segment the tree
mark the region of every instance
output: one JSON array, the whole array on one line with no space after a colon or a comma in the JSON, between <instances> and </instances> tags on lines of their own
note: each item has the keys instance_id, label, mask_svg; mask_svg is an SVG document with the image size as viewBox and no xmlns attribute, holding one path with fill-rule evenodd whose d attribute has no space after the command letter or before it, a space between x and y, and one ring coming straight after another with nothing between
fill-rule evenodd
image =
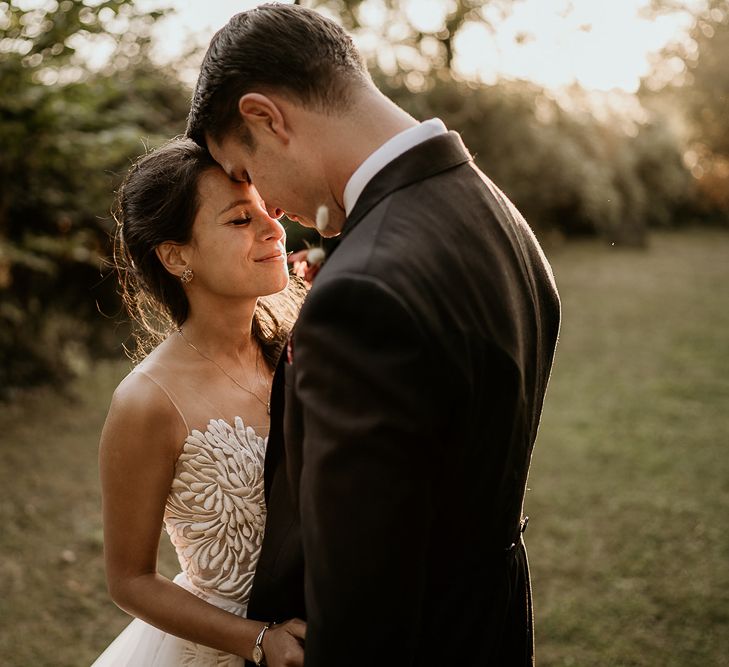
<instances>
[{"instance_id":1,"label":"tree","mask_svg":"<svg viewBox=\"0 0 729 667\"><path fill-rule=\"evenodd\" d=\"M0 182L0 382L0 388L63 380L86 348L107 346L109 328L97 311L97 306L113 314L118 308L113 281L103 281L100 268L108 252L113 225L109 214L114 189L132 157L144 151L140 136L153 144L183 130L189 94L175 78L151 65L147 56L150 26L160 14L140 14L129 0L111 0L90 6L80 0L64 0L55 7L27 10L15 3L0 3ZM83 45L92 40L106 40L114 49L104 69L95 72L83 59Z\"/></svg>"},{"instance_id":2,"label":"tree","mask_svg":"<svg viewBox=\"0 0 729 667\"><path fill-rule=\"evenodd\" d=\"M372 64L396 82L406 81L411 87L421 87L427 82L423 75L446 74L453 68L455 52L454 42L460 30L470 22L480 23L494 29L497 22L508 14L512 5L520 0L456 0L452 2L385 0L376 12L372 9L374 5L366 0L300 0L297 4L316 8L339 20L348 31L356 35L372 37L376 35L378 39L365 41L376 44L376 48L367 48L366 52L372 60Z\"/></svg>"},{"instance_id":3,"label":"tree","mask_svg":"<svg viewBox=\"0 0 729 667\"><path fill-rule=\"evenodd\" d=\"M645 244L648 227L673 225L675 212L687 198L688 175L682 163L679 140L659 115L638 122L612 116L598 120L586 100L579 106L580 97L589 97L578 88L570 93L574 108L564 108L552 93L535 84L522 81L502 81L492 86L474 85L440 77L430 89L418 95L411 95L405 87L389 88L383 83L383 89L391 98L417 118L439 117L445 119L449 127L460 132L479 165L516 204L542 237L556 232L560 236L598 235L610 242L639 246Z\"/></svg>"},{"instance_id":4,"label":"tree","mask_svg":"<svg viewBox=\"0 0 729 667\"><path fill-rule=\"evenodd\" d=\"M725 218L729 211L729 112L729 5L725 0L707 0L700 4L673 1L669 5L663 0L655 5L656 11L692 11L695 22L686 39L671 45L665 50L653 73L644 83L641 95L655 106L664 105L680 110L684 122L687 147L685 158L696 180L697 201L700 209L707 213L720 212Z\"/></svg>"}]
</instances>

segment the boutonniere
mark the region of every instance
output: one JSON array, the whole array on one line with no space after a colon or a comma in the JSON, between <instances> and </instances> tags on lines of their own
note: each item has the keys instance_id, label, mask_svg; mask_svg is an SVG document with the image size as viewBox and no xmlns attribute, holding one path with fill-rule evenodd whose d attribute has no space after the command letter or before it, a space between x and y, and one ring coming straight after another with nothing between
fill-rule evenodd
<instances>
[{"instance_id":1,"label":"boutonniere","mask_svg":"<svg viewBox=\"0 0 729 667\"><path fill-rule=\"evenodd\" d=\"M326 258L326 254L323 248L318 246L310 246L300 251L293 253L288 256L288 261L292 266L292 270L293 274L301 278L307 283L307 287L310 287L315 277L321 268Z\"/></svg>"},{"instance_id":2,"label":"boutonniere","mask_svg":"<svg viewBox=\"0 0 729 667\"><path fill-rule=\"evenodd\" d=\"M294 275L304 279L304 280L310 288L315 277L321 268L326 259L326 252L321 244L317 246L311 245L307 242L307 247L300 251L293 253L288 256L288 263L292 265ZM329 213L326 206L320 206L317 212L316 221L316 227L320 231L326 228L328 224Z\"/></svg>"}]
</instances>

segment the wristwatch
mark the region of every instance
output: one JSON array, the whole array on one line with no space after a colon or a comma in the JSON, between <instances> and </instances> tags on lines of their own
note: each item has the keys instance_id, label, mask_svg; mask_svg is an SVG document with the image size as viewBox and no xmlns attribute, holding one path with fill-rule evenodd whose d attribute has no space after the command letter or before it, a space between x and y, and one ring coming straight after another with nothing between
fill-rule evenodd
<instances>
[{"instance_id":1,"label":"wristwatch","mask_svg":"<svg viewBox=\"0 0 729 667\"><path fill-rule=\"evenodd\" d=\"M260 632L256 640L252 655L254 663L258 667L264 666L267 664L262 646L263 638L266 632L273 623L266 623Z\"/></svg>"}]
</instances>

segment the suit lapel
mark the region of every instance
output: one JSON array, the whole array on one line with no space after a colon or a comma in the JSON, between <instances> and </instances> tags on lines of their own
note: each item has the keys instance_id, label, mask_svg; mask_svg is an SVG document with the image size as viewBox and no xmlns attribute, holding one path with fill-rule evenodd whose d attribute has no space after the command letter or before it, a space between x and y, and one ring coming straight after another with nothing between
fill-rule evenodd
<instances>
[{"instance_id":1,"label":"suit lapel","mask_svg":"<svg viewBox=\"0 0 729 667\"><path fill-rule=\"evenodd\" d=\"M284 433L283 429L285 400L285 368L287 361L287 351L285 347L277 364L272 384L271 400L270 429L265 458L264 471L264 493L268 503L275 470L284 453Z\"/></svg>"},{"instance_id":2,"label":"suit lapel","mask_svg":"<svg viewBox=\"0 0 729 667\"><path fill-rule=\"evenodd\" d=\"M380 201L397 190L472 160L458 133L450 132L425 141L402 154L377 173L364 189L346 222L339 240L343 239ZM295 361L289 364L287 350L284 350L276 370L272 392L271 415L271 431L265 465L265 486L267 499L272 483L274 467L284 464L296 505L298 500L297 488L302 461L303 427L301 411L292 381L286 382L286 373L295 373Z\"/></svg>"},{"instance_id":3,"label":"suit lapel","mask_svg":"<svg viewBox=\"0 0 729 667\"><path fill-rule=\"evenodd\" d=\"M461 136L454 131L427 140L407 151L388 164L372 178L363 191L346 221L340 239L344 238L366 215L374 207L387 196L398 190L459 165L469 162L472 158L462 141Z\"/></svg>"}]
</instances>

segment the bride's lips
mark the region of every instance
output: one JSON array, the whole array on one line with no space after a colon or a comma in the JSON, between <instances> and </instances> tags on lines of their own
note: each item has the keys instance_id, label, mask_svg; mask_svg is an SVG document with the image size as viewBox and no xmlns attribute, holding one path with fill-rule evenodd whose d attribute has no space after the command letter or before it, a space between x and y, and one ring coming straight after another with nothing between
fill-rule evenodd
<instances>
[{"instance_id":1,"label":"bride's lips","mask_svg":"<svg viewBox=\"0 0 729 667\"><path fill-rule=\"evenodd\" d=\"M258 263L267 262L274 262L279 261L285 257L285 253L279 250L276 251L259 259L253 261Z\"/></svg>"}]
</instances>

